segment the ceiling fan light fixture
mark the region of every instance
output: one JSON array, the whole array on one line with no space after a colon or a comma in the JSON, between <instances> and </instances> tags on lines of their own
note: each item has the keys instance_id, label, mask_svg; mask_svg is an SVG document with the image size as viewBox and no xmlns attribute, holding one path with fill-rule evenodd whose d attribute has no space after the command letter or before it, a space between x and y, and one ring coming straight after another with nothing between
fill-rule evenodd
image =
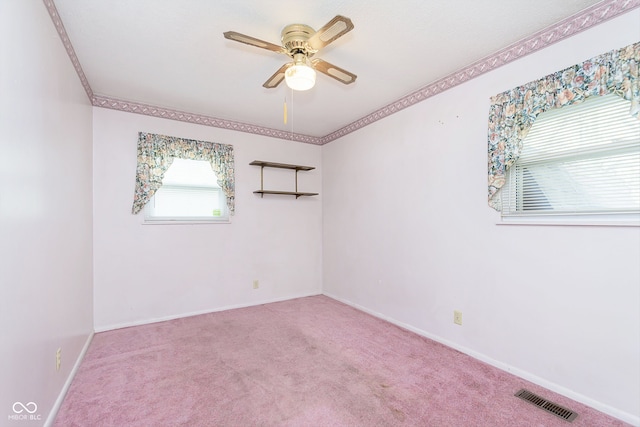
<instances>
[{"instance_id":1,"label":"ceiling fan light fixture","mask_svg":"<svg viewBox=\"0 0 640 427\"><path fill-rule=\"evenodd\" d=\"M294 90L303 91L310 89L315 85L316 76L316 72L308 63L308 61L305 56L304 59L300 59L296 58L293 65L288 68L285 72L285 79L287 86Z\"/></svg>"}]
</instances>

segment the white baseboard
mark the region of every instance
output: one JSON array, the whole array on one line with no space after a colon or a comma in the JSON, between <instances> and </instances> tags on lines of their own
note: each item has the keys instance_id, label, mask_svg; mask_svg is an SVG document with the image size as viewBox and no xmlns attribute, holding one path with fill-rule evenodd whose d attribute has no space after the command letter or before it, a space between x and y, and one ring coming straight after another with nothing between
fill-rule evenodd
<instances>
[{"instance_id":1,"label":"white baseboard","mask_svg":"<svg viewBox=\"0 0 640 427\"><path fill-rule=\"evenodd\" d=\"M103 326L94 326L96 333L101 332L129 327L155 323L182 318L223 311L240 308L255 306L305 297L321 295L320 291L294 295L264 300L256 301L248 303L231 305L213 308L199 311L183 313L160 317L156 318L146 319Z\"/></svg>"},{"instance_id":2,"label":"white baseboard","mask_svg":"<svg viewBox=\"0 0 640 427\"><path fill-rule=\"evenodd\" d=\"M48 427L52 426L54 421L61 406L72 382L83 360L93 338L95 332L91 332L88 337L76 361L55 402L44 424L44 427Z\"/></svg>"},{"instance_id":3,"label":"white baseboard","mask_svg":"<svg viewBox=\"0 0 640 427\"><path fill-rule=\"evenodd\" d=\"M428 338L452 348L497 368L519 377L583 404L635 426L640 426L640 417L627 413L595 400L537 376L489 357L484 354L480 353L438 336L404 323L392 318L329 293L323 292L324 295L364 312L422 336Z\"/></svg>"}]
</instances>

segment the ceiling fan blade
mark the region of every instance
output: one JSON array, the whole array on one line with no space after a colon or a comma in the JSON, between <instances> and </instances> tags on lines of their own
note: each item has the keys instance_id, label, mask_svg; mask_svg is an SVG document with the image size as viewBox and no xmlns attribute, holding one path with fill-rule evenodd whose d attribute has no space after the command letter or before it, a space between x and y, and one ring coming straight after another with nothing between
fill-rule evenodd
<instances>
[{"instance_id":1,"label":"ceiling fan blade","mask_svg":"<svg viewBox=\"0 0 640 427\"><path fill-rule=\"evenodd\" d=\"M285 72L292 64L291 62L285 64L276 71L262 86L269 89L277 87L283 80L285 76Z\"/></svg>"},{"instance_id":2,"label":"ceiling fan blade","mask_svg":"<svg viewBox=\"0 0 640 427\"><path fill-rule=\"evenodd\" d=\"M350 19L340 15L338 15L330 21L317 31L316 31L314 35L309 38L308 43L313 49L318 50L322 48L353 29L354 25Z\"/></svg>"},{"instance_id":3,"label":"ceiling fan blade","mask_svg":"<svg viewBox=\"0 0 640 427\"><path fill-rule=\"evenodd\" d=\"M312 65L316 70L333 78L345 84L351 84L356 80L357 76L354 74L341 68L327 62L321 59L316 58L311 61Z\"/></svg>"},{"instance_id":4,"label":"ceiling fan blade","mask_svg":"<svg viewBox=\"0 0 640 427\"><path fill-rule=\"evenodd\" d=\"M233 31L228 31L223 33L225 38L260 48L266 49L277 53L281 53L286 54L286 51L283 47L249 36Z\"/></svg>"}]
</instances>

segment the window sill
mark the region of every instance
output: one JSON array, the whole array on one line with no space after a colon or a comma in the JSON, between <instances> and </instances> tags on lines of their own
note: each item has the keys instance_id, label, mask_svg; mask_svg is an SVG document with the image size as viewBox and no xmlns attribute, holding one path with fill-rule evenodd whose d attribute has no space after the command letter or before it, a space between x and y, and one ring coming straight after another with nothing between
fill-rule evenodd
<instances>
[{"instance_id":1,"label":"window sill","mask_svg":"<svg viewBox=\"0 0 640 427\"><path fill-rule=\"evenodd\" d=\"M516 225L555 226L580 226L633 227L640 227L640 218L636 215L625 215L619 218L614 218L613 216L599 217L588 215L569 215L567 216L533 216L511 217L503 217L497 220L496 225Z\"/></svg>"},{"instance_id":2,"label":"window sill","mask_svg":"<svg viewBox=\"0 0 640 427\"><path fill-rule=\"evenodd\" d=\"M231 222L229 218L224 220L143 220L142 225L201 225L224 224L230 224Z\"/></svg>"}]
</instances>

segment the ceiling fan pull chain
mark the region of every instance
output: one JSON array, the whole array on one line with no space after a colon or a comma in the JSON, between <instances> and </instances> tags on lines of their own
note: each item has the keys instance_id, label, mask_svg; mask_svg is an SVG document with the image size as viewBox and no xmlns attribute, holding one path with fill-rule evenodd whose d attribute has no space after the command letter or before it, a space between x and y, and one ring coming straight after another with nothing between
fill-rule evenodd
<instances>
[{"instance_id":1,"label":"ceiling fan pull chain","mask_svg":"<svg viewBox=\"0 0 640 427\"><path fill-rule=\"evenodd\" d=\"M293 115L294 105L294 89L290 89L291 93L290 95L291 97L291 107L292 113ZM291 138L293 141L294 123L294 116L292 116L290 127Z\"/></svg>"},{"instance_id":2,"label":"ceiling fan pull chain","mask_svg":"<svg viewBox=\"0 0 640 427\"><path fill-rule=\"evenodd\" d=\"M286 126L287 122L287 109L286 96L284 99L283 116L284 123Z\"/></svg>"}]
</instances>

